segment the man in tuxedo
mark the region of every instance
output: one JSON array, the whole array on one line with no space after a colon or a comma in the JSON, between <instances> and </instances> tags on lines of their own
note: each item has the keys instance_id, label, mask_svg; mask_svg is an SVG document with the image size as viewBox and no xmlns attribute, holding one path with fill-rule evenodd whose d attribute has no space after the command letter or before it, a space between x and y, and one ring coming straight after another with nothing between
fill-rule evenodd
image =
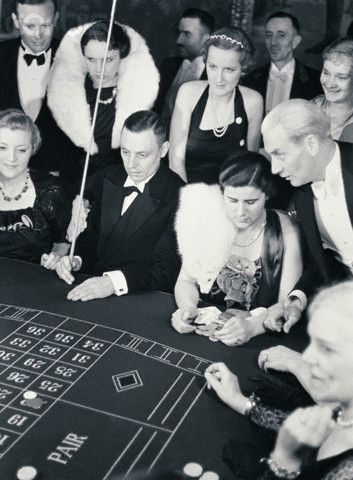
<instances>
[{"instance_id":1,"label":"man in tuxedo","mask_svg":"<svg viewBox=\"0 0 353 480\"><path fill-rule=\"evenodd\" d=\"M263 96L265 107L265 113L267 113L278 104L289 99L296 98L310 99L322 93L318 72L307 66L294 57L294 51L301 42L300 29L300 25L298 19L290 13L282 12L277 12L270 15L266 21L265 32L265 41L268 52L270 56L271 62L249 74L244 80L244 85L257 91Z\"/></svg>"},{"instance_id":2,"label":"man in tuxedo","mask_svg":"<svg viewBox=\"0 0 353 480\"><path fill-rule=\"evenodd\" d=\"M16 0L12 17L15 27L19 30L20 38L8 40L0 43L0 109L15 108L23 110L36 124L40 129L42 140L42 144L37 154L31 158L30 167L51 171L62 172L65 168L65 164L70 163L67 156L73 154L73 145L59 128L53 118L47 105L46 94L50 73L50 69L58 43L53 37L54 28L59 16L56 0Z\"/></svg>"},{"instance_id":3,"label":"man in tuxedo","mask_svg":"<svg viewBox=\"0 0 353 480\"><path fill-rule=\"evenodd\" d=\"M68 299L85 301L97 298L103 298L114 294L121 295L138 291L155 290L173 291L180 266L174 230L174 216L178 200L179 190L184 182L161 160L167 153L170 144L166 140L166 132L157 114L151 111L137 111L127 118L122 129L121 152L123 165L114 165L98 172L91 177L84 197L90 201L90 211L87 218L87 227L78 237L76 247L77 254L71 266L69 257L63 257L56 267L58 276L70 284L75 280L70 271L81 269L85 273L98 275L82 283L69 292Z\"/></svg>"},{"instance_id":4,"label":"man in tuxedo","mask_svg":"<svg viewBox=\"0 0 353 480\"><path fill-rule=\"evenodd\" d=\"M179 56L165 59L162 63L160 69L160 87L154 110L162 115L162 120L168 129L173 111L176 97L179 87L184 83L188 81L207 78L204 61L202 55L202 47L208 39L215 27L215 19L207 12L197 8L190 8L183 13L178 26L179 34L176 41L179 51Z\"/></svg>"},{"instance_id":5,"label":"man in tuxedo","mask_svg":"<svg viewBox=\"0 0 353 480\"><path fill-rule=\"evenodd\" d=\"M292 325L297 322L307 303L307 296L313 294L318 287L337 281L353 277L353 144L336 142L331 137L329 119L319 106L305 100L296 99L288 101L274 108L263 121L262 130L265 148L271 158L272 172L289 181L295 189L294 200L294 210L303 238L304 271L295 289L285 301L269 312L264 324L273 329L280 329L276 322L284 314L285 322L283 328L287 333Z\"/></svg>"}]
</instances>

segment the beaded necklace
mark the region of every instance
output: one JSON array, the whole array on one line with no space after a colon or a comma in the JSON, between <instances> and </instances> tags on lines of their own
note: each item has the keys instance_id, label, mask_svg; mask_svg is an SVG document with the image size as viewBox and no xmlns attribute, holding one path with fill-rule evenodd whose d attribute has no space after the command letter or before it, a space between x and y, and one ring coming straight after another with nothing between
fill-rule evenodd
<instances>
[{"instance_id":1,"label":"beaded necklace","mask_svg":"<svg viewBox=\"0 0 353 480\"><path fill-rule=\"evenodd\" d=\"M27 168L27 172L23 188L22 189L18 194L12 197L8 196L4 191L0 184L0 191L4 201L8 202L15 201L19 201L22 196L28 189L29 178L30 178L29 170Z\"/></svg>"}]
</instances>

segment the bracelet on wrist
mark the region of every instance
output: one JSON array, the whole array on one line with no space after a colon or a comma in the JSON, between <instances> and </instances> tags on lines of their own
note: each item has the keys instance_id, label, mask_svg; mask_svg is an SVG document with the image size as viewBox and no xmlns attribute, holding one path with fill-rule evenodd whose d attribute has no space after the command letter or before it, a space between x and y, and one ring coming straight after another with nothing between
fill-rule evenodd
<instances>
[{"instance_id":1,"label":"bracelet on wrist","mask_svg":"<svg viewBox=\"0 0 353 480\"><path fill-rule=\"evenodd\" d=\"M247 399L247 402L243 415L248 418L252 410L257 404L259 401L259 400L255 395L254 393Z\"/></svg>"},{"instance_id":2,"label":"bracelet on wrist","mask_svg":"<svg viewBox=\"0 0 353 480\"><path fill-rule=\"evenodd\" d=\"M293 480L297 478L300 474L300 470L294 471L290 471L285 468L281 466L274 460L270 457L271 458L262 458L259 463L266 463L270 471L278 478L289 480Z\"/></svg>"}]
</instances>

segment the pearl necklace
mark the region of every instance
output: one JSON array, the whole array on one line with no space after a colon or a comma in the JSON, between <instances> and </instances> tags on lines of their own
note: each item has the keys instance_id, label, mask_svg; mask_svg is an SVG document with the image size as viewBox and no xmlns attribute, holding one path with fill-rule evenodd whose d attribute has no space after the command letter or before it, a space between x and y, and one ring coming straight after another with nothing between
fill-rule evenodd
<instances>
[{"instance_id":1,"label":"pearl necklace","mask_svg":"<svg viewBox=\"0 0 353 480\"><path fill-rule=\"evenodd\" d=\"M112 96L105 100L99 99L99 104L107 105L112 103L113 100L116 95L117 91L117 87L115 87L112 92Z\"/></svg>"},{"instance_id":2,"label":"pearl necklace","mask_svg":"<svg viewBox=\"0 0 353 480\"><path fill-rule=\"evenodd\" d=\"M225 117L225 119L226 125L225 125L221 127L212 128L213 134L218 138L220 138L224 136L228 128L229 124L227 121L229 119L230 115L231 108L232 108L234 104L234 100L235 90L234 90L230 99ZM213 108L215 119L217 124L219 124L217 116L216 108L213 95L210 95L211 99L211 103Z\"/></svg>"},{"instance_id":3,"label":"pearl necklace","mask_svg":"<svg viewBox=\"0 0 353 480\"><path fill-rule=\"evenodd\" d=\"M13 197L6 195L2 187L0 185L0 191L2 195L4 201L9 202L14 200L16 201L20 200L20 199L22 196L28 189L29 178L30 178L29 170L27 168L27 172L25 181L24 186L20 192L21 193L19 193Z\"/></svg>"},{"instance_id":4,"label":"pearl necklace","mask_svg":"<svg viewBox=\"0 0 353 480\"><path fill-rule=\"evenodd\" d=\"M258 230L253 236L250 241L249 243L238 243L235 241L233 242L235 246L240 247L247 247L253 244L259 237L263 231L266 225L266 219L261 225Z\"/></svg>"},{"instance_id":5,"label":"pearl necklace","mask_svg":"<svg viewBox=\"0 0 353 480\"><path fill-rule=\"evenodd\" d=\"M342 410L339 410L337 413L336 423L341 426L345 428L348 428L353 426L353 420L346 420L346 421L341 418L342 414Z\"/></svg>"}]
</instances>

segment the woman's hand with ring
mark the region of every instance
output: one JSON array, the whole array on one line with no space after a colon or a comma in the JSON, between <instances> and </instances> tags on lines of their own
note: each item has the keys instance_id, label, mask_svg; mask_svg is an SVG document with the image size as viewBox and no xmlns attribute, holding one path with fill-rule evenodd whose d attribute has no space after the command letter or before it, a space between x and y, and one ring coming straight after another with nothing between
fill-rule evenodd
<instances>
[{"instance_id":1,"label":"woman's hand with ring","mask_svg":"<svg viewBox=\"0 0 353 480\"><path fill-rule=\"evenodd\" d=\"M221 329L215 332L214 337L216 338L226 345L230 346L234 346L243 344L247 342L254 336L257 334L255 330L253 322L251 318L244 319L240 319L235 317L232 317L226 321Z\"/></svg>"}]
</instances>

